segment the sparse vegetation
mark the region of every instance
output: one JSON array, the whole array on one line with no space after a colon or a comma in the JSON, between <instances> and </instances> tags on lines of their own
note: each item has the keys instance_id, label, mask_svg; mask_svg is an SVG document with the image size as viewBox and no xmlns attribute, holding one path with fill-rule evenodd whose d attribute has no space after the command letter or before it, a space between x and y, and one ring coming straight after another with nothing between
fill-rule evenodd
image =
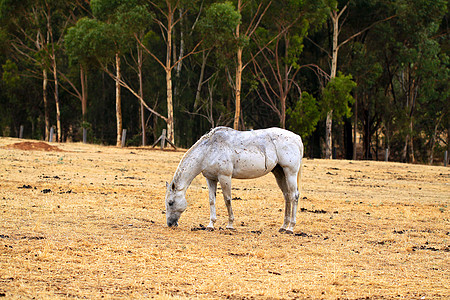
<instances>
[{"instance_id":1,"label":"sparse vegetation","mask_svg":"<svg viewBox=\"0 0 450 300\"><path fill-rule=\"evenodd\" d=\"M297 227L294 235L278 234L282 220L283 198L272 175L253 180L233 180L233 191L236 231L223 230L227 221L225 204L218 200L218 229L212 233L201 229L207 225L209 214L206 185L201 176L195 179L187 194L189 208L182 216L179 228L169 229L165 224L164 205L165 181L170 180L183 152L151 150L147 148L119 148L75 143L53 144L51 151L22 150L18 140L0 137L0 295L10 298L121 298L280 299L343 299L421 299L442 299L450 297L448 265L450 220L448 210L450 196L448 168L385 162L305 160ZM55 153L55 148L65 151Z\"/></svg>"}]
</instances>

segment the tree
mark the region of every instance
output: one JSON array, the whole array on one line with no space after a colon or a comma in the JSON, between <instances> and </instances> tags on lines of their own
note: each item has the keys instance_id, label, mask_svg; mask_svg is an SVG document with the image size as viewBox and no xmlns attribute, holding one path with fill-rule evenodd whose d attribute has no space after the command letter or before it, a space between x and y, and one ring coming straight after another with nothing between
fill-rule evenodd
<instances>
[{"instance_id":1,"label":"tree","mask_svg":"<svg viewBox=\"0 0 450 300\"><path fill-rule=\"evenodd\" d=\"M200 19L198 27L201 34L203 50L202 55L199 79L197 84L196 93L194 104L194 114L204 116L213 128L216 123L213 116L213 92L217 86L218 74L221 70L231 62L228 58L236 51L236 40L234 35L236 27L241 21L241 16L232 3L227 1L222 3L213 3L206 9L204 17ZM215 60L215 64L213 68L212 74L205 79L206 68L208 59L211 55ZM208 82L207 100L201 98L202 86ZM200 112L205 106L206 116ZM216 101L216 108L222 109Z\"/></svg>"},{"instance_id":2,"label":"tree","mask_svg":"<svg viewBox=\"0 0 450 300\"><path fill-rule=\"evenodd\" d=\"M154 135L171 120L178 143L182 146L189 146L211 126L224 125L234 126L236 119L240 129L285 126L303 135L315 155L319 155L325 131L327 113L332 111L332 129L331 140L337 148L345 147L346 157L350 157L352 138L356 147L356 135L361 133L365 159L380 159L379 148L389 148L390 160L435 163L440 160L449 144L448 77L448 1L401 0L397 1L365 0L303 0L281 1L259 0L224 1L144 0L94 0L90 1L42 0L0 0L0 131L5 135L18 135L20 126L25 125L25 137L48 137L49 127L55 123L58 140L78 139L79 125L90 128L89 141L115 144L122 131L117 126L120 122L127 131L127 145L145 144L146 130L152 129ZM348 118L352 99L344 95L353 95L352 119ZM323 121L315 132L318 111ZM116 96L120 96L120 110L115 110ZM351 90L353 80L358 86Z\"/></svg>"},{"instance_id":3,"label":"tree","mask_svg":"<svg viewBox=\"0 0 450 300\"><path fill-rule=\"evenodd\" d=\"M242 74L244 70L251 61L251 60L244 64L242 56L243 55L243 51L249 40L255 32L259 25L263 17L273 2L269 0L266 5L262 0L257 6L255 12L250 14L250 19L245 32L239 22L236 27L235 34L235 38L237 42L236 59L236 67L234 84L235 98L235 113L233 126L237 131L239 128L239 122L241 114L241 104ZM245 7L250 5L252 1L238 0L237 5L237 11L242 15Z\"/></svg>"},{"instance_id":4,"label":"tree","mask_svg":"<svg viewBox=\"0 0 450 300\"><path fill-rule=\"evenodd\" d=\"M343 41L339 43L339 36L344 22L340 23L340 19L346 11L349 5L350 1L349 1L339 10L337 1L330 1L329 5L330 9L329 13L332 25L331 44L331 54L327 52L330 59L330 80L332 80L336 75L338 67L338 55L340 48L356 37L362 34L370 29L379 23L386 21L395 17L395 15L390 16L381 20L377 20L365 28L351 35ZM332 130L333 110L328 110L326 116L326 127L325 146L326 144L325 153L325 159L332 159Z\"/></svg>"},{"instance_id":5,"label":"tree","mask_svg":"<svg viewBox=\"0 0 450 300\"><path fill-rule=\"evenodd\" d=\"M174 61L172 52L173 42L172 40L173 36L173 31L175 27L182 19L184 14L186 14L188 10L184 10L182 14L178 18L175 16L177 9L180 9L181 4L180 0L165 0L163 5L159 5L153 1L148 1L159 13L161 17L155 16L154 20L160 28L166 45L165 62L157 56L154 52L150 50L143 44L141 39L135 34L136 39L146 52L164 69L166 77L166 86L167 118L164 118L167 124L167 129L168 139L175 144L174 127L173 93L172 82L172 70L187 57L195 53L200 44L200 42L196 44L190 52Z\"/></svg>"},{"instance_id":6,"label":"tree","mask_svg":"<svg viewBox=\"0 0 450 300\"><path fill-rule=\"evenodd\" d=\"M344 117L351 117L351 106L354 102L354 99L351 94L352 90L356 87L356 83L352 79L352 75L345 75L338 71L338 75L331 79L327 84L322 93L322 97L321 106L324 114L328 114L332 110L337 119L340 119Z\"/></svg>"},{"instance_id":7,"label":"tree","mask_svg":"<svg viewBox=\"0 0 450 300\"><path fill-rule=\"evenodd\" d=\"M68 91L79 99L81 103L82 122L83 132L83 142L87 141L87 118L88 96L88 69L96 65L95 56L92 49L89 47L90 39L89 35L85 35L84 33L94 29L89 26L95 26L95 23L82 22L68 29L64 37L64 43L66 54L69 56L70 64L78 65L79 69L79 75L81 86L81 91L65 73L61 73L62 78L70 85L73 91Z\"/></svg>"},{"instance_id":8,"label":"tree","mask_svg":"<svg viewBox=\"0 0 450 300\"><path fill-rule=\"evenodd\" d=\"M45 130L45 139L49 140L50 126L48 107L48 87L49 79L48 72L52 72L54 87L54 97L56 109L57 135L57 141L62 141L62 132L59 93L59 83L57 63L57 50L61 45L64 30L72 20L72 14L70 13L74 7L72 3L58 0L52 1L38 0L16 1L3 0L0 4L0 14L2 20L7 19L9 24L8 28L11 36L10 43L18 56L24 57L34 64L40 67L39 76L36 71L31 69L27 71L41 77L43 81L43 94L44 108ZM65 12L69 12L66 16Z\"/></svg>"},{"instance_id":9,"label":"tree","mask_svg":"<svg viewBox=\"0 0 450 300\"><path fill-rule=\"evenodd\" d=\"M143 99L143 95L136 92L122 79L121 70L121 56L130 50L128 46L133 39L135 35L142 35L142 31L152 18L145 6L139 4L138 0L119 0L115 1L95 0L91 2L92 12L98 19L93 19L85 18L78 21L75 27L69 29L66 39L66 44L73 58L83 61L95 60L109 76L115 80L116 88L116 113L117 135L116 144L121 146L122 134L121 86L125 87L133 93L140 101L148 109L160 116L146 105ZM108 65L114 63L115 71L109 70Z\"/></svg>"},{"instance_id":10,"label":"tree","mask_svg":"<svg viewBox=\"0 0 450 300\"><path fill-rule=\"evenodd\" d=\"M316 128L316 126L320 118L320 112L315 98L307 92L303 92L300 98L297 102L293 108L287 108L287 114L289 117L288 125L289 129L299 134L302 138L305 144L305 139L311 135Z\"/></svg>"},{"instance_id":11,"label":"tree","mask_svg":"<svg viewBox=\"0 0 450 300\"><path fill-rule=\"evenodd\" d=\"M364 43L360 41L356 41L351 45L350 54L351 60L348 65L343 67L347 71L351 71L357 86L354 91L354 97L355 99L353 112L354 116L353 149L353 159L356 159L356 147L357 143L356 138L357 134L358 124L362 125L360 129L363 139L363 155L364 159L372 159L371 150L372 138L373 134L381 128L382 124L381 119L387 108L386 101L387 98L383 80L383 68L376 51L371 48L372 43L367 41Z\"/></svg>"},{"instance_id":12,"label":"tree","mask_svg":"<svg viewBox=\"0 0 450 300\"><path fill-rule=\"evenodd\" d=\"M119 41L121 37L120 32L118 27L111 24L105 23L96 19L83 18L77 22L76 26L69 29L66 39L68 48L74 57L78 56L86 58L95 57L105 70L109 64L114 56L116 72L115 78L116 84L116 109L117 135L116 144L119 146L121 142L122 128L121 105L121 99L119 79L120 79L120 50ZM95 5L96 1L91 3Z\"/></svg>"},{"instance_id":13,"label":"tree","mask_svg":"<svg viewBox=\"0 0 450 300\"><path fill-rule=\"evenodd\" d=\"M390 95L389 112L385 117L384 123L388 125L389 130L386 134L392 137L393 152L397 152L400 159L406 162L415 162L417 155L423 156L431 150L434 128L440 128L440 115L445 116L445 109L440 103L440 97L447 96L445 89L448 73L445 69L447 59L445 55L441 55L436 33L447 10L447 1L430 1L411 0L393 7L399 17L380 29L383 38L381 42L384 59L384 68L387 72L388 82L387 88ZM419 145L426 143L430 145L427 151L416 151L416 141L422 141ZM430 117L437 122L432 125L422 119L423 115ZM425 128L416 128L416 120ZM424 132L428 132L425 141Z\"/></svg>"},{"instance_id":14,"label":"tree","mask_svg":"<svg viewBox=\"0 0 450 300\"><path fill-rule=\"evenodd\" d=\"M296 76L301 69L307 67L318 67L312 64L300 65L300 59L303 49L303 40L310 28L324 21L324 10L320 3L316 1L312 1L290 2L286 3L283 1L275 3L272 7L272 13L268 13L268 22L263 23L265 29L257 30L254 36L254 40L257 45L257 51L256 55L260 54L261 59L253 58L254 69L253 73L262 87L263 93L256 89L260 99L272 109L279 117L281 127L285 129L286 115L286 101L293 87L297 87L297 91L301 96L301 88L296 80Z\"/></svg>"}]
</instances>

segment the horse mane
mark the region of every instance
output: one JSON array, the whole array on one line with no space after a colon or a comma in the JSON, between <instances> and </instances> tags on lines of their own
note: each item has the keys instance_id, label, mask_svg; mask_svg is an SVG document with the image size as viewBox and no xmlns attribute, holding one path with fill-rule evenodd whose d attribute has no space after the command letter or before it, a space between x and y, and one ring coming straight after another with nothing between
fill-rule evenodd
<instances>
[{"instance_id":1,"label":"horse mane","mask_svg":"<svg viewBox=\"0 0 450 300\"><path fill-rule=\"evenodd\" d=\"M178 165L176 173L175 173L173 181L177 181L176 180L181 174L178 172L180 167L184 162L191 152L196 149L200 145L211 138L216 132L221 131L223 131L234 130L230 128L224 126L220 126L218 127L212 128L209 132L205 133L195 144L188 149L185 153L180 161L179 165Z\"/></svg>"},{"instance_id":2,"label":"horse mane","mask_svg":"<svg viewBox=\"0 0 450 300\"><path fill-rule=\"evenodd\" d=\"M185 153L182 159L183 160L185 156L187 156L191 151L192 150L198 147L201 143L210 138L217 132L220 131L232 130L231 128L223 126L219 126L219 127L212 128L209 132L206 133Z\"/></svg>"}]
</instances>

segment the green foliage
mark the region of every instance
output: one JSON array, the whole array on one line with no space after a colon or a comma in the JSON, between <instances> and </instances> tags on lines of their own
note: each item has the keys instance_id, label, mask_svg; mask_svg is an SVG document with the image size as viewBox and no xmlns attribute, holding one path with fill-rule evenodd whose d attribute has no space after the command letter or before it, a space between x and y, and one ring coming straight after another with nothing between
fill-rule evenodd
<instances>
[{"instance_id":1,"label":"green foliage","mask_svg":"<svg viewBox=\"0 0 450 300\"><path fill-rule=\"evenodd\" d=\"M90 4L92 11L92 12L95 17L101 21L105 22L109 22L114 16L115 12L120 5L125 1L122 0L92 0Z\"/></svg>"},{"instance_id":2,"label":"green foliage","mask_svg":"<svg viewBox=\"0 0 450 300\"><path fill-rule=\"evenodd\" d=\"M8 89L15 89L19 87L20 83L20 77L18 73L18 68L16 64L9 59L2 66L3 72L2 76L2 80Z\"/></svg>"},{"instance_id":3,"label":"green foliage","mask_svg":"<svg viewBox=\"0 0 450 300\"><path fill-rule=\"evenodd\" d=\"M133 33L138 33L147 29L153 20L154 15L149 10L148 5L139 5L137 1L127 1L126 4L123 4L117 8L115 15L115 22L119 24L126 32Z\"/></svg>"},{"instance_id":4,"label":"green foliage","mask_svg":"<svg viewBox=\"0 0 450 300\"><path fill-rule=\"evenodd\" d=\"M242 75L242 121L245 127L261 128L279 125L285 103L288 127L316 144L313 148L318 148L323 134L318 118L333 110L334 132L344 132L340 121L352 114L353 95L357 100L358 124L346 124L344 135L349 136L348 126L355 125L369 151L385 146L391 148L392 159L399 159L408 134L412 136L416 159L425 161L433 146L436 155L448 149L449 113L448 0L368 0L346 1L326 0L246 1L241 12L237 12L236 1L208 1L168 0L173 5L178 5L174 15L176 22L172 38L172 59L188 54L201 39L204 52L189 56L173 70L175 129L181 145L188 147L212 125L230 125L234 111L233 81L237 47L243 47L243 62L246 67ZM0 0L0 132L14 135L22 123L35 131L28 135L42 139L44 114L42 95L42 68L48 69L48 110L51 125L55 125L54 85L49 55L55 49L58 74L67 76L80 91L80 63L87 76L88 113L82 124L80 102L61 75L60 102L64 130L74 132L74 138L80 140L79 128L89 125L89 141L115 143L114 82L106 76L102 67L113 62L116 52L122 56L121 71L124 79L136 90L138 79L134 69L136 58L136 35L159 59L166 56L166 42L160 32L166 29L156 20L164 20L167 9L167 1L129 0L102 0L80 1L54 0ZM166 90L160 65L143 52L143 93L148 104L162 114L167 113L163 100ZM333 9L341 10L348 3L347 10L340 20L340 42L362 30L370 28L339 48L338 69L349 76L339 75L325 86L323 74L329 72L330 31L329 12ZM139 142L139 104L131 93L123 91L123 127ZM146 113L149 144L153 135L158 137L165 124ZM240 24L240 38L236 38L236 28ZM393 15L397 17L381 22L377 22ZM257 22L256 32L248 36ZM198 84L203 69L203 84ZM47 16L51 17L51 24L47 27ZM309 90L300 97L299 90ZM193 103L198 93L198 104ZM262 11L271 3L263 16ZM411 107L411 94L415 102Z\"/></svg>"},{"instance_id":5,"label":"green foliage","mask_svg":"<svg viewBox=\"0 0 450 300\"><path fill-rule=\"evenodd\" d=\"M70 27L65 37L66 46L70 59L75 62L90 63L98 60L104 63L113 58L117 52L123 53L129 50L129 45L133 43L133 35L145 30L149 25L152 20L152 15L148 10L147 5L140 5L138 0L117 0L113 1L105 0L93 0L91 3L92 10L97 19L84 18L80 19L74 27Z\"/></svg>"},{"instance_id":6,"label":"green foliage","mask_svg":"<svg viewBox=\"0 0 450 300\"><path fill-rule=\"evenodd\" d=\"M153 14L149 12L149 6L138 0L92 0L91 5L92 11L95 17L102 22L118 24L124 32L138 32L147 28L152 21Z\"/></svg>"},{"instance_id":7,"label":"green foliage","mask_svg":"<svg viewBox=\"0 0 450 300\"><path fill-rule=\"evenodd\" d=\"M69 56L73 62L82 63L93 63L97 57L110 58L115 54L115 48L114 41L110 37L110 32L114 27L96 20L96 19L83 18L78 21L76 25L70 28L65 36L65 46Z\"/></svg>"},{"instance_id":8,"label":"green foliage","mask_svg":"<svg viewBox=\"0 0 450 300\"><path fill-rule=\"evenodd\" d=\"M348 118L351 116L351 106L355 101L352 95L351 96L351 91L356 87L356 83L352 79L352 75L345 75L339 72L337 76L329 81L323 91L322 96L322 100L321 105L323 117L327 114L328 111L333 110L333 119L340 121L345 117Z\"/></svg>"},{"instance_id":9,"label":"green foliage","mask_svg":"<svg viewBox=\"0 0 450 300\"><path fill-rule=\"evenodd\" d=\"M203 37L206 47L228 47L236 42L234 35L237 25L241 23L241 16L232 3L228 1L221 3L213 3L206 11L205 15L201 20L199 24L199 29Z\"/></svg>"},{"instance_id":10,"label":"green foliage","mask_svg":"<svg viewBox=\"0 0 450 300\"><path fill-rule=\"evenodd\" d=\"M293 108L287 108L288 122L288 128L293 131L297 133L304 139L311 135L314 131L320 118L320 112L315 98L307 92L303 92L301 98L298 100Z\"/></svg>"}]
</instances>

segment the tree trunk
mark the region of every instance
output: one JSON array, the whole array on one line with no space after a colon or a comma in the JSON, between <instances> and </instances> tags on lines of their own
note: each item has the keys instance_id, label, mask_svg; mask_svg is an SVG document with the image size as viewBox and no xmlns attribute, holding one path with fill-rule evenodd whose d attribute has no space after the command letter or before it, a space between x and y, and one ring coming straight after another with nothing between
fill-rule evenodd
<instances>
[{"instance_id":1,"label":"tree trunk","mask_svg":"<svg viewBox=\"0 0 450 300\"><path fill-rule=\"evenodd\" d=\"M169 69L170 70L166 70L166 74L167 94L167 113L168 111L167 130L168 138L173 144L174 142L174 128L173 107L173 102L172 87L171 70Z\"/></svg>"},{"instance_id":2,"label":"tree trunk","mask_svg":"<svg viewBox=\"0 0 450 300\"><path fill-rule=\"evenodd\" d=\"M56 62L56 58L53 54L52 56L52 60L53 60L52 64L53 68L54 85L54 95L56 107L57 135L57 142L62 142L62 136L61 115L60 109L59 94L59 83L57 73Z\"/></svg>"},{"instance_id":3,"label":"tree trunk","mask_svg":"<svg viewBox=\"0 0 450 300\"><path fill-rule=\"evenodd\" d=\"M242 66L243 68L242 59L242 54L243 50L240 46L237 51L237 61L235 89L235 109L234 124L234 128L235 130L239 130L239 121L241 113L241 94L242 72Z\"/></svg>"},{"instance_id":4,"label":"tree trunk","mask_svg":"<svg viewBox=\"0 0 450 300\"><path fill-rule=\"evenodd\" d=\"M410 132L411 134L409 142L410 142L410 148L409 146L410 152L410 161L411 163L415 163L414 147L413 144L413 119L411 115L410 124Z\"/></svg>"},{"instance_id":5,"label":"tree trunk","mask_svg":"<svg viewBox=\"0 0 450 300\"><path fill-rule=\"evenodd\" d=\"M43 73L43 95L44 109L44 113L45 133L45 141L49 141L50 133L50 122L49 118L48 99L48 89L47 91L48 85L48 76L47 71L44 66Z\"/></svg>"},{"instance_id":6,"label":"tree trunk","mask_svg":"<svg viewBox=\"0 0 450 300\"><path fill-rule=\"evenodd\" d=\"M357 133L358 115L358 107L357 103L358 103L357 93L355 93L354 120L354 124L353 143L353 152L352 159L355 160L357 159Z\"/></svg>"},{"instance_id":7,"label":"tree trunk","mask_svg":"<svg viewBox=\"0 0 450 300\"><path fill-rule=\"evenodd\" d=\"M431 142L431 146L429 158L429 164L432 165L434 160L434 150L436 145L437 137L437 132L441 121L444 115L443 112L435 124L433 135L430 144Z\"/></svg>"},{"instance_id":8,"label":"tree trunk","mask_svg":"<svg viewBox=\"0 0 450 300\"><path fill-rule=\"evenodd\" d=\"M364 159L371 159L371 141L370 122L370 116L368 116L366 121L364 125L363 145L364 147Z\"/></svg>"},{"instance_id":9,"label":"tree trunk","mask_svg":"<svg viewBox=\"0 0 450 300\"><path fill-rule=\"evenodd\" d=\"M180 47L179 54L178 58L179 62L176 67L176 83L174 87L174 95L176 99L177 99L180 82L179 78L180 78L182 66L182 59L184 55L184 50L185 46L184 42L184 38L183 17L183 9L179 7L180 32L179 34L180 38ZM176 58L175 53L176 55L176 51L174 51L174 58Z\"/></svg>"},{"instance_id":10,"label":"tree trunk","mask_svg":"<svg viewBox=\"0 0 450 300\"><path fill-rule=\"evenodd\" d=\"M349 160L353 159L353 132L352 123L350 118L346 118L344 124L344 133L343 138L344 136L345 155L345 159Z\"/></svg>"},{"instance_id":11,"label":"tree trunk","mask_svg":"<svg viewBox=\"0 0 450 300\"><path fill-rule=\"evenodd\" d=\"M195 100L194 105L194 109L198 109L197 108L200 104L200 97L201 89L203 84L204 74L206 66L207 58L210 52L209 51L207 52L204 51L202 54L202 63L199 80L198 82Z\"/></svg>"},{"instance_id":12,"label":"tree trunk","mask_svg":"<svg viewBox=\"0 0 450 300\"><path fill-rule=\"evenodd\" d=\"M243 48L239 46L237 50L237 65L236 69L235 88L235 111L234 122L233 126L235 130L239 130L239 123L241 111L241 93L242 73L243 65L242 60L242 56ZM240 24L237 24L235 36L239 42L240 34ZM237 9L240 14L242 9L241 0L238 0Z\"/></svg>"},{"instance_id":13,"label":"tree trunk","mask_svg":"<svg viewBox=\"0 0 450 300\"><path fill-rule=\"evenodd\" d=\"M139 94L142 99L143 99L143 83L142 68L143 62L142 57L143 53L142 48L141 48L138 43L137 47L138 63L138 68L139 88ZM140 102L140 119L141 123L142 141L142 146L146 146L146 136L145 119L145 115L144 106L141 100Z\"/></svg>"},{"instance_id":14,"label":"tree trunk","mask_svg":"<svg viewBox=\"0 0 450 300\"><path fill-rule=\"evenodd\" d=\"M285 95L283 95L281 101L281 123L280 125L283 130L286 126L286 100L287 96Z\"/></svg>"},{"instance_id":15,"label":"tree trunk","mask_svg":"<svg viewBox=\"0 0 450 300\"><path fill-rule=\"evenodd\" d=\"M168 115L167 126L167 138L173 143L175 143L174 136L174 128L173 105L173 96L172 83L171 70L172 72L171 63L172 40L173 22L173 12L171 9L167 16L168 20L167 31L167 42L166 63L165 67L166 77L167 101L167 111Z\"/></svg>"},{"instance_id":16,"label":"tree trunk","mask_svg":"<svg viewBox=\"0 0 450 300\"><path fill-rule=\"evenodd\" d=\"M378 153L379 147L378 148L379 140L379 134L378 130L376 130L375 135L376 142L375 147L375 160L378 161L379 151Z\"/></svg>"},{"instance_id":17,"label":"tree trunk","mask_svg":"<svg viewBox=\"0 0 450 300\"><path fill-rule=\"evenodd\" d=\"M337 69L338 49L338 40L339 30L339 26L338 21L340 20L337 17L333 18L333 33L332 52L332 62L331 66L330 79L332 79L336 77Z\"/></svg>"},{"instance_id":18,"label":"tree trunk","mask_svg":"<svg viewBox=\"0 0 450 300\"><path fill-rule=\"evenodd\" d=\"M326 145L325 152L325 158L328 159L332 159L332 117L333 111L331 110L327 113L326 122L326 134L325 141Z\"/></svg>"},{"instance_id":19,"label":"tree trunk","mask_svg":"<svg viewBox=\"0 0 450 300\"><path fill-rule=\"evenodd\" d=\"M85 72L84 68L80 63L80 74L81 88L82 98L81 96L82 112L82 121L84 122L86 121L87 103L87 75Z\"/></svg>"},{"instance_id":20,"label":"tree trunk","mask_svg":"<svg viewBox=\"0 0 450 300\"><path fill-rule=\"evenodd\" d=\"M117 131L117 135L116 146L120 147L121 146L122 138L122 122L121 101L121 93L120 80L121 76L120 69L120 58L119 53L116 53L116 105L116 109Z\"/></svg>"},{"instance_id":21,"label":"tree trunk","mask_svg":"<svg viewBox=\"0 0 450 300\"><path fill-rule=\"evenodd\" d=\"M404 145L402 152L402 160L403 162L407 162L407 151L409 136L409 134L407 134L405 138Z\"/></svg>"},{"instance_id":22,"label":"tree trunk","mask_svg":"<svg viewBox=\"0 0 450 300\"><path fill-rule=\"evenodd\" d=\"M338 48L339 24L339 18L340 14L338 14L337 10L331 11L331 16L333 24L333 29L332 52L332 60L331 65L330 80L336 77L337 68ZM333 110L327 111L326 124L326 137L325 142L326 140L325 157L327 159L332 159L332 122Z\"/></svg>"}]
</instances>

